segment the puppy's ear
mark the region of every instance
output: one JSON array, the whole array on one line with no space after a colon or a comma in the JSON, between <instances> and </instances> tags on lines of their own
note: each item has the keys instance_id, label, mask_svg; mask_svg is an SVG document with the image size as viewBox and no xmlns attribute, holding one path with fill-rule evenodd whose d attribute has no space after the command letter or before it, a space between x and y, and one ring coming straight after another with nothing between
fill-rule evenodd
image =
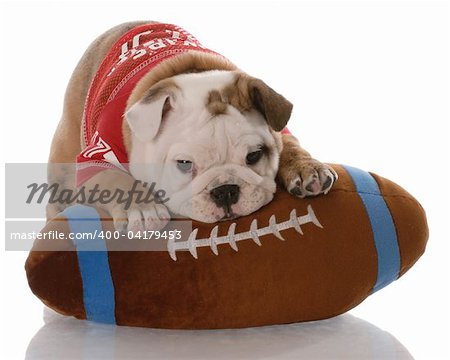
<instances>
[{"instance_id":1,"label":"puppy's ear","mask_svg":"<svg viewBox=\"0 0 450 360\"><path fill-rule=\"evenodd\" d=\"M260 79L252 78L249 82L249 94L256 109L262 113L270 127L276 131L281 131L287 124L290 118L293 106L291 102L290 102L281 95L275 91L261 80Z\"/></svg>"},{"instance_id":2,"label":"puppy's ear","mask_svg":"<svg viewBox=\"0 0 450 360\"><path fill-rule=\"evenodd\" d=\"M130 128L134 135L142 142L148 142L155 138L164 120L168 113L173 107L175 96L171 88L169 87L159 87L155 84L140 101L135 104L125 113L125 117Z\"/></svg>"},{"instance_id":3,"label":"puppy's ear","mask_svg":"<svg viewBox=\"0 0 450 360\"><path fill-rule=\"evenodd\" d=\"M234 86L227 89L225 94L230 104L241 110L247 111L254 107L264 116L269 126L276 131L281 131L286 125L291 115L293 105L281 95L275 91L261 80L250 76L244 73L237 73L237 77Z\"/></svg>"}]
</instances>

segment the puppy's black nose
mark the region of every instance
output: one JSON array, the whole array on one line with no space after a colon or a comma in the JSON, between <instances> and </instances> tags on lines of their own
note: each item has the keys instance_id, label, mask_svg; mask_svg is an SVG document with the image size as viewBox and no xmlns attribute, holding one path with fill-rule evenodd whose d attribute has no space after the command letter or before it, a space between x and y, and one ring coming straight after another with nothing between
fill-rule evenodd
<instances>
[{"instance_id":1,"label":"puppy's black nose","mask_svg":"<svg viewBox=\"0 0 450 360\"><path fill-rule=\"evenodd\" d=\"M233 184L229 185L222 185L211 190L210 193L211 197L217 206L222 207L229 209L231 205L237 203L239 198L240 193L240 189L238 185Z\"/></svg>"}]
</instances>

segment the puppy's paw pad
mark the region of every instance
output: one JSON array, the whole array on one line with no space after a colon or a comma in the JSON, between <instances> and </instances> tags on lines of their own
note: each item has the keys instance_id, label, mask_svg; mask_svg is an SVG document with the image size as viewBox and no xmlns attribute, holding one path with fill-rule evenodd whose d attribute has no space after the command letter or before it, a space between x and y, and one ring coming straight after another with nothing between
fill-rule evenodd
<instances>
[{"instance_id":1,"label":"puppy's paw pad","mask_svg":"<svg viewBox=\"0 0 450 360\"><path fill-rule=\"evenodd\" d=\"M332 177L328 176L327 177L322 186L322 189L321 190L325 192L330 188L333 182L333 181Z\"/></svg>"},{"instance_id":2,"label":"puppy's paw pad","mask_svg":"<svg viewBox=\"0 0 450 360\"><path fill-rule=\"evenodd\" d=\"M285 179L284 181L288 184L287 189L292 195L302 198L316 196L320 194L327 194L335 183L338 177L336 172L329 165L321 163L313 159L302 161L293 166L293 172L297 174L293 180Z\"/></svg>"},{"instance_id":3,"label":"puppy's paw pad","mask_svg":"<svg viewBox=\"0 0 450 360\"><path fill-rule=\"evenodd\" d=\"M320 182L319 175L315 172L306 177L306 178L303 183L305 189L307 193L307 196L313 196L319 194L322 189L322 186Z\"/></svg>"},{"instance_id":4,"label":"puppy's paw pad","mask_svg":"<svg viewBox=\"0 0 450 360\"><path fill-rule=\"evenodd\" d=\"M288 191L293 195L300 198L304 198L305 197L305 193L302 188L302 182L300 178L298 177L296 178L290 182L290 184L288 187Z\"/></svg>"},{"instance_id":5,"label":"puppy's paw pad","mask_svg":"<svg viewBox=\"0 0 450 360\"><path fill-rule=\"evenodd\" d=\"M320 175L322 186L321 191L325 194L327 194L330 190L333 185L336 181L338 177L334 170L330 167L324 169L322 169L320 173Z\"/></svg>"}]
</instances>

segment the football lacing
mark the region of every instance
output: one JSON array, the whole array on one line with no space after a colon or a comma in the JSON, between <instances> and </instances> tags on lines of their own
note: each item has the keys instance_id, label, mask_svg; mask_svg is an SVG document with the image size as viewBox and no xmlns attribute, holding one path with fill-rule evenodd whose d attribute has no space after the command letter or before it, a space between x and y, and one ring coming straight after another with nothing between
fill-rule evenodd
<instances>
[{"instance_id":1,"label":"football lacing","mask_svg":"<svg viewBox=\"0 0 450 360\"><path fill-rule=\"evenodd\" d=\"M259 237L266 235L271 234L283 241L285 240L280 232L293 227L299 234L304 235L301 226L307 223L312 223L321 229L323 227L317 218L311 205L307 205L307 215L297 216L297 209L293 209L290 214L290 218L286 221L278 223L274 214L269 218L269 225L262 228L258 228L257 218L252 221L249 231L237 233L235 233L236 226L235 222L230 225L228 229L227 235L222 236L218 236L218 224L212 229L208 238L197 239L198 227L193 230L186 241L176 242L174 238L169 239L167 249L172 259L176 262L176 251L184 250L188 250L194 258L198 259L197 250L198 247L202 247L209 246L214 254L218 256L218 249L217 245L228 243L233 250L238 251L237 242L250 239L254 241L258 246L262 246Z\"/></svg>"}]
</instances>

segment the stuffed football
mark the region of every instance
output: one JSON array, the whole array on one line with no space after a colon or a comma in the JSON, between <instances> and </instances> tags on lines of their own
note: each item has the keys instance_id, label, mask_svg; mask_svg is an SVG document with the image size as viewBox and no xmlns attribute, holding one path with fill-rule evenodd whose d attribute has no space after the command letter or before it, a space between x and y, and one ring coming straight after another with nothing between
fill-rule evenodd
<instances>
[{"instance_id":1,"label":"stuffed football","mask_svg":"<svg viewBox=\"0 0 450 360\"><path fill-rule=\"evenodd\" d=\"M421 205L405 190L387 179L352 167L333 165L340 179L326 196L299 199L279 188L273 201L253 214L233 220L211 224L192 222L192 229L179 239L164 239L162 247L149 251L117 251L126 240L94 236L90 241L73 240L68 237L58 242L58 251L48 251L48 245L55 240L43 239L37 240L25 266L31 291L46 305L63 314L85 319L122 325L159 328L200 329L235 328L325 319L346 312L357 305L372 293L381 289L404 274L424 252L428 236L426 217ZM94 234L98 231L114 230L106 213L82 206L75 206L66 210L46 225L42 232L57 231L65 234L89 231Z\"/></svg>"}]
</instances>

